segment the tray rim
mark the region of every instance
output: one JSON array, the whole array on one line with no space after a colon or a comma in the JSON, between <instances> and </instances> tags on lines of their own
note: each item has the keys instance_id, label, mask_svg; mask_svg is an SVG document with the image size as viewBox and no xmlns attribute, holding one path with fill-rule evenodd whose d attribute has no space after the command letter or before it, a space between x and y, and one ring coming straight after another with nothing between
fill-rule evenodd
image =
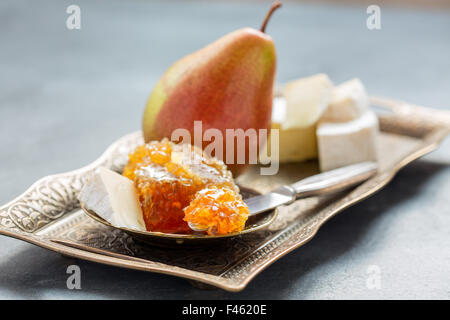
<instances>
[{"instance_id":1,"label":"tray rim","mask_svg":"<svg viewBox=\"0 0 450 320\"><path fill-rule=\"evenodd\" d=\"M95 250L88 251L65 244L59 243L51 239L42 239L34 234L23 231L18 227L10 229L0 226L0 234L21 240L69 256L90 261L109 265L176 276L196 281L210 285L229 291L235 292L243 290L254 277L277 260L311 240L317 233L321 226L338 213L343 210L379 191L390 182L397 172L411 162L436 149L450 131L450 124L442 121L441 117L434 115L431 119L436 127L433 131L424 137L422 143L415 152L408 155L400 161L390 170L377 175L367 181L358 188L377 179L376 187L371 188L348 201L334 206L327 216L315 225L311 226L307 237L296 243L285 248L262 263L249 274L239 282L224 276L235 266L243 262L251 257L247 256L236 262L219 275L215 275L189 269L143 259L130 257L126 255L118 254L111 255L107 250L90 248ZM26 191L11 201L0 207L0 212L6 208L21 200L23 196L45 181L71 175L85 174L108 161L108 157L112 152L116 144L123 139L136 136L136 132L125 136L115 142L96 160L87 166L68 172L46 176L33 183ZM373 97L372 101L377 105L381 105L398 114L418 108L419 113L431 117L431 113L444 113L448 117L447 112L408 104L390 99ZM267 246L273 239L264 242L263 246ZM257 253L260 248L256 248L251 255ZM171 266L168 270L166 266ZM341 202L342 198L337 204Z\"/></svg>"}]
</instances>

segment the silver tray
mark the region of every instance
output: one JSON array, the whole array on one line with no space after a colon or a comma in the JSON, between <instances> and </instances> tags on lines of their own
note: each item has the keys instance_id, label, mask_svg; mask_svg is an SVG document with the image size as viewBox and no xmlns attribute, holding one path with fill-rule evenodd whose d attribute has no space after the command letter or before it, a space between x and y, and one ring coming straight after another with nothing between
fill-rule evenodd
<instances>
[{"instance_id":1,"label":"silver tray","mask_svg":"<svg viewBox=\"0 0 450 320\"><path fill-rule=\"evenodd\" d=\"M36 182L20 196L0 208L0 234L16 238L65 255L110 265L177 276L189 279L198 287L213 286L230 291L241 291L259 273L275 261L312 239L322 225L329 219L346 208L368 197L383 188L402 167L436 148L450 130L450 116L448 112L430 109L388 99L372 98L373 105L378 106L381 131L379 145L381 158L379 163L380 169L378 174L353 190L333 196L317 197L299 200L288 206L278 208L278 217L267 229L214 244L189 248L182 246L153 246L143 243L124 232L103 225L87 216L80 208L76 196L89 174L99 166L105 166L120 171L126 163L129 151L143 142L141 132L131 133L112 144L101 157L90 165L74 171L45 177ZM240 185L263 193L283 184L290 183L318 172L318 167L315 161L282 165L277 176L260 176L256 167L237 179Z\"/></svg>"}]
</instances>

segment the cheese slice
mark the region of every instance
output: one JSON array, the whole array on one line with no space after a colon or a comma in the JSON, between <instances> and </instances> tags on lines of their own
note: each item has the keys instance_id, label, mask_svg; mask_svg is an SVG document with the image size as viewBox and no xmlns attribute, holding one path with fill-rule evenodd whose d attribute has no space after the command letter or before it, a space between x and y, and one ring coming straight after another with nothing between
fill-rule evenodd
<instances>
[{"instance_id":1,"label":"cheese slice","mask_svg":"<svg viewBox=\"0 0 450 320\"><path fill-rule=\"evenodd\" d=\"M278 159L274 153L276 150L272 145L271 137L268 138L266 143L260 152L260 162L265 164L269 162L269 158L273 161L277 161L281 163L286 162L298 162L317 158L316 124L304 128L284 129L282 125L286 116L286 99L277 96L274 100L272 112L272 121L271 130L278 130L279 137L278 144Z\"/></svg>"},{"instance_id":2,"label":"cheese slice","mask_svg":"<svg viewBox=\"0 0 450 320\"><path fill-rule=\"evenodd\" d=\"M296 80L287 84L282 91L287 103L286 116L282 124L282 128L285 130L289 129L308 128L315 124L319 119L327 108L333 86L327 75L323 74L318 74L313 76Z\"/></svg>"},{"instance_id":3,"label":"cheese slice","mask_svg":"<svg viewBox=\"0 0 450 320\"><path fill-rule=\"evenodd\" d=\"M123 176L104 167L101 167L96 170L91 178L81 191L78 198L85 206L116 227L122 227L144 231L146 230L141 207L139 202L137 193L133 181Z\"/></svg>"},{"instance_id":4,"label":"cheese slice","mask_svg":"<svg viewBox=\"0 0 450 320\"><path fill-rule=\"evenodd\" d=\"M377 150L378 120L376 115L372 110L368 110L355 120L344 122L332 122L320 121L317 128L318 150L320 167L321 171L325 171L356 163L366 161L377 161Z\"/></svg>"},{"instance_id":5,"label":"cheese slice","mask_svg":"<svg viewBox=\"0 0 450 320\"><path fill-rule=\"evenodd\" d=\"M345 82L337 86L333 89L328 107L322 116L321 120L341 122L350 121L356 119L369 109L369 97L363 85L359 79L356 78Z\"/></svg>"}]
</instances>

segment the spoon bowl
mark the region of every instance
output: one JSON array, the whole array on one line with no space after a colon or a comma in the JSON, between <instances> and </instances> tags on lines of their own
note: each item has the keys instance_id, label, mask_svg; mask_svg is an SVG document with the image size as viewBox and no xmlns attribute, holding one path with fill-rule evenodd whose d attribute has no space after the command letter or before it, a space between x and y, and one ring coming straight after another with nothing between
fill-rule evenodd
<instances>
[{"instance_id":1,"label":"spoon bowl","mask_svg":"<svg viewBox=\"0 0 450 320\"><path fill-rule=\"evenodd\" d=\"M198 232L195 232L191 234L177 234L149 231L143 231L122 227L118 227L114 226L91 210L86 208L84 204L80 203L81 209L90 217L96 221L106 226L123 231L138 241L153 245L161 246L186 245L204 245L214 240L221 241L223 240L237 237L267 228L276 218L278 213L276 209L272 210L256 215L249 216L244 229L239 232L213 236ZM241 193L244 199L250 197L261 194L253 190L245 188L241 188Z\"/></svg>"}]
</instances>

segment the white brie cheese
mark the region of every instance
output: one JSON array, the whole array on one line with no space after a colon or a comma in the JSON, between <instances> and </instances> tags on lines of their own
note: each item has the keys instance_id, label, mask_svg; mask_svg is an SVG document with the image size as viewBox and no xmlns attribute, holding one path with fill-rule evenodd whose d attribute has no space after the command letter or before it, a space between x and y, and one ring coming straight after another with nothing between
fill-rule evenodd
<instances>
[{"instance_id":1,"label":"white brie cheese","mask_svg":"<svg viewBox=\"0 0 450 320\"><path fill-rule=\"evenodd\" d=\"M359 79L356 78L345 82L337 86L333 89L328 107L322 116L321 120L341 122L350 121L356 119L369 109L369 98L363 85Z\"/></svg>"},{"instance_id":2,"label":"white brie cheese","mask_svg":"<svg viewBox=\"0 0 450 320\"><path fill-rule=\"evenodd\" d=\"M319 119L327 108L331 94L333 85L326 74L318 74L313 76L296 80L289 83L284 87L283 92L287 104L285 121L282 124L282 129L291 129L308 128L315 124Z\"/></svg>"},{"instance_id":3,"label":"white brie cheese","mask_svg":"<svg viewBox=\"0 0 450 320\"><path fill-rule=\"evenodd\" d=\"M117 173L103 167L99 167L94 173L90 180L82 189L78 198L85 206L116 227L124 227L144 231L146 230L142 212L135 187L133 181Z\"/></svg>"},{"instance_id":4,"label":"white brie cheese","mask_svg":"<svg viewBox=\"0 0 450 320\"><path fill-rule=\"evenodd\" d=\"M325 171L356 163L366 161L377 161L377 155L378 120L376 115L372 110L368 110L355 120L344 122L329 122L323 121L319 122L317 130L319 161L321 171Z\"/></svg>"},{"instance_id":5,"label":"white brie cheese","mask_svg":"<svg viewBox=\"0 0 450 320\"><path fill-rule=\"evenodd\" d=\"M317 158L316 124L302 128L284 129L283 126L286 116L286 99L278 97L274 99L272 114L272 119L271 130L278 130L279 134L278 147L278 159L275 158L276 149L272 148L272 140L269 136L265 145L260 152L260 162L265 164L269 162L269 156L272 161L277 161L281 163L288 162L298 162Z\"/></svg>"}]
</instances>

